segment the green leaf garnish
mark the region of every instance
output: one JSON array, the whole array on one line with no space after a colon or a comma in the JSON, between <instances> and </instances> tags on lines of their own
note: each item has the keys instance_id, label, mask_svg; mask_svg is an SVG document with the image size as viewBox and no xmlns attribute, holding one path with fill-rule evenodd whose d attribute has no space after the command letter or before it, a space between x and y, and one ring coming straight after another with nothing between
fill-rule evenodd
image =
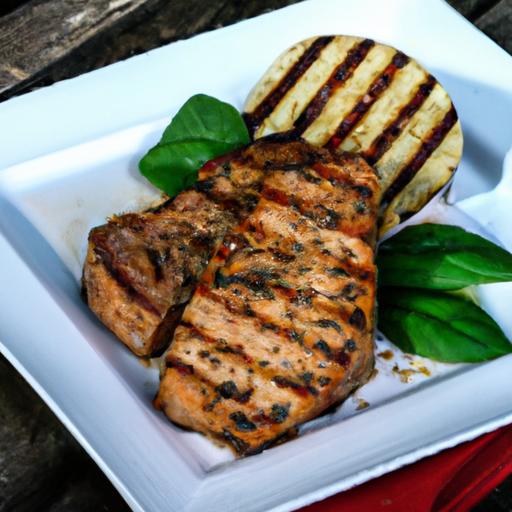
<instances>
[{"instance_id":1,"label":"green leaf garnish","mask_svg":"<svg viewBox=\"0 0 512 512\"><path fill-rule=\"evenodd\" d=\"M377 261L379 272L379 286L397 286L447 290L454 290L473 285L499 282L512 281L512 255L502 248L479 236L455 226L432 224L422 224L407 227L380 245Z\"/></svg>"},{"instance_id":2,"label":"green leaf garnish","mask_svg":"<svg viewBox=\"0 0 512 512\"><path fill-rule=\"evenodd\" d=\"M442 362L479 362L512 353L512 345L507 339L501 329L489 315L473 303L462 297L436 291L405 288L386 288L379 290L379 329L391 340L404 351Z\"/></svg>"},{"instance_id":3,"label":"green leaf garnish","mask_svg":"<svg viewBox=\"0 0 512 512\"><path fill-rule=\"evenodd\" d=\"M240 114L233 106L203 94L199 94L192 97L183 105L164 132L160 142L145 155L139 163L140 172L154 185L171 196L192 185L197 180L197 171L208 161L250 143L247 128Z\"/></svg>"}]
</instances>

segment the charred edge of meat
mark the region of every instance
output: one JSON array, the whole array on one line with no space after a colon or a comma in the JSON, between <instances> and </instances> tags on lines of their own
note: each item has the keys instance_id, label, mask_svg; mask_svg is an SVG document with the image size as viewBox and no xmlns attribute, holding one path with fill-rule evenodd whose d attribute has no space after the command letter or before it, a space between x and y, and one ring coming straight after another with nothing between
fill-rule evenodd
<instances>
[{"instance_id":1,"label":"charred edge of meat","mask_svg":"<svg viewBox=\"0 0 512 512\"><path fill-rule=\"evenodd\" d=\"M146 252L148 259L152 266L154 270L154 277L157 282L162 280L164 276L164 267L166 263L170 257L170 249L166 248L163 252L156 250L150 247L146 247Z\"/></svg>"},{"instance_id":2,"label":"charred edge of meat","mask_svg":"<svg viewBox=\"0 0 512 512\"><path fill-rule=\"evenodd\" d=\"M363 331L366 329L367 322L366 317L363 311L358 307L356 307L349 319L349 324L357 328L358 330Z\"/></svg>"},{"instance_id":3,"label":"charred edge of meat","mask_svg":"<svg viewBox=\"0 0 512 512\"><path fill-rule=\"evenodd\" d=\"M269 448L276 446L294 438L298 435L298 429L295 427L291 427L274 438L270 440L265 442L251 450L247 450L242 454L245 456L255 455Z\"/></svg>"},{"instance_id":4,"label":"charred edge of meat","mask_svg":"<svg viewBox=\"0 0 512 512\"><path fill-rule=\"evenodd\" d=\"M166 349L168 344L172 337L185 308L186 304L179 304L170 308L162 321L153 335L152 346L152 350L148 357L160 357Z\"/></svg>"},{"instance_id":5,"label":"charred edge of meat","mask_svg":"<svg viewBox=\"0 0 512 512\"><path fill-rule=\"evenodd\" d=\"M224 427L222 434L217 434L216 437L223 440L227 441L234 449L238 454L242 455L247 453L250 445L235 435L228 429Z\"/></svg>"},{"instance_id":6,"label":"charred edge of meat","mask_svg":"<svg viewBox=\"0 0 512 512\"><path fill-rule=\"evenodd\" d=\"M84 302L84 303L88 305L88 295L87 286L85 282L85 277L83 274L80 283L80 294L81 298Z\"/></svg>"},{"instance_id":7,"label":"charred edge of meat","mask_svg":"<svg viewBox=\"0 0 512 512\"><path fill-rule=\"evenodd\" d=\"M350 354L346 353L344 349L343 349L334 353L333 360L338 363L341 367L346 368L350 366L351 359Z\"/></svg>"},{"instance_id":8,"label":"charred edge of meat","mask_svg":"<svg viewBox=\"0 0 512 512\"><path fill-rule=\"evenodd\" d=\"M132 285L114 266L110 252L99 245L93 240L94 248L94 252L109 274L127 293L134 301L149 312L159 317L162 315L160 313L156 308L147 298L136 290Z\"/></svg>"},{"instance_id":9,"label":"charred edge of meat","mask_svg":"<svg viewBox=\"0 0 512 512\"><path fill-rule=\"evenodd\" d=\"M258 139L257 143L278 143L301 142L305 142L305 140L298 135L295 130L291 129L291 130L280 132L276 132L265 136Z\"/></svg>"},{"instance_id":10,"label":"charred edge of meat","mask_svg":"<svg viewBox=\"0 0 512 512\"><path fill-rule=\"evenodd\" d=\"M357 347L354 340L350 339L345 342L344 348L340 350L334 351L324 340L320 339L313 346L322 352L328 360L335 362L344 368L348 368L351 360L350 355L345 351L351 352L355 351Z\"/></svg>"}]
</instances>

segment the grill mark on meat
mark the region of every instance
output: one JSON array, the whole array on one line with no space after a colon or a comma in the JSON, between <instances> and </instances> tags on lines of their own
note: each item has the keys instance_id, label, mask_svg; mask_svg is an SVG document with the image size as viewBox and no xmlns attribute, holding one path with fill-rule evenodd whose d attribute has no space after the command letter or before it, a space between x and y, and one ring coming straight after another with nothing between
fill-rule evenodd
<instances>
[{"instance_id":1,"label":"grill mark on meat","mask_svg":"<svg viewBox=\"0 0 512 512\"><path fill-rule=\"evenodd\" d=\"M241 411L237 411L230 414L229 418L235 425L235 429L240 432L251 432L256 430L257 428L256 424L249 420L245 414Z\"/></svg>"},{"instance_id":2,"label":"grill mark on meat","mask_svg":"<svg viewBox=\"0 0 512 512\"><path fill-rule=\"evenodd\" d=\"M194 369L195 375L202 383L216 393L202 408L207 412L212 411L222 399L233 400L241 404L248 404L254 390L250 388L245 391L241 392L233 381L222 381L218 384L211 382L208 370ZM316 376L311 372L295 373L286 378L277 368L269 371L259 371L261 376L283 390L287 389L292 393L301 397L312 396L316 398L319 394L319 390L312 384ZM251 420L259 425L263 424L280 423L285 420L290 406L280 406L275 403L269 416L262 411L257 415L250 416ZM351 361L341 348L330 355L329 359L346 369ZM333 380L328 376L320 375L316 379L321 389ZM183 375L189 370L185 365L185 370L179 373Z\"/></svg>"},{"instance_id":3,"label":"grill mark on meat","mask_svg":"<svg viewBox=\"0 0 512 512\"><path fill-rule=\"evenodd\" d=\"M376 43L370 39L365 39L350 50L343 62L336 67L328 79L316 94L315 96L298 118L292 131L298 136L304 132L318 117L329 100L336 91L345 84L347 80L351 77L358 66L363 61L370 50Z\"/></svg>"},{"instance_id":4,"label":"grill mark on meat","mask_svg":"<svg viewBox=\"0 0 512 512\"><path fill-rule=\"evenodd\" d=\"M97 240L95 240L94 252L101 262L111 277L126 291L130 298L147 311L159 317L161 316L160 312L157 309L146 297L135 289L131 284L129 279L124 274L124 273L115 268L110 252L99 245Z\"/></svg>"},{"instance_id":5,"label":"grill mark on meat","mask_svg":"<svg viewBox=\"0 0 512 512\"><path fill-rule=\"evenodd\" d=\"M172 368L176 370L180 375L194 375L194 369L193 365L183 363L183 362L176 358L170 357L167 358L165 363L167 368Z\"/></svg>"},{"instance_id":6,"label":"grill mark on meat","mask_svg":"<svg viewBox=\"0 0 512 512\"><path fill-rule=\"evenodd\" d=\"M130 349L139 355L146 356L165 348L165 336L172 333L181 308L188 300L205 265L225 232L253 208L265 173L264 167L286 167L291 162L297 169L302 160L312 166L316 161L327 162L340 159L325 150L311 147L299 142L290 143L285 150L278 144L261 141L253 145L205 164L199 172L199 180L207 180L208 194L191 190L185 191L157 206L140 213L126 214L112 218L106 225L94 229L91 234L88 254L84 268L84 293L92 310ZM274 253L274 260L279 263L299 253L285 249ZM315 184L318 180L315 173L303 170L304 179ZM122 298L126 293L130 298L129 302ZM232 208L240 208L241 213L233 212Z\"/></svg>"},{"instance_id":7,"label":"grill mark on meat","mask_svg":"<svg viewBox=\"0 0 512 512\"><path fill-rule=\"evenodd\" d=\"M322 178L327 179L332 185L351 186L356 186L349 173L340 173L338 169L334 169L329 165L325 165L322 161L317 158L310 161L307 158L301 162L285 163L277 163L267 162L264 167L268 171L298 172L309 182L315 184L319 184ZM335 163L341 163L345 158L343 154L334 155ZM320 177L314 176L310 171L312 168Z\"/></svg>"},{"instance_id":8,"label":"grill mark on meat","mask_svg":"<svg viewBox=\"0 0 512 512\"><path fill-rule=\"evenodd\" d=\"M224 339L214 338L203 332L198 326L186 321L182 321L180 324L190 330L192 336L210 345L214 345L213 348L217 353L230 354L240 357L246 364L253 364L253 358L245 352L243 345L239 344L230 344Z\"/></svg>"},{"instance_id":9,"label":"grill mark on meat","mask_svg":"<svg viewBox=\"0 0 512 512\"><path fill-rule=\"evenodd\" d=\"M316 39L289 70L286 74L274 88L259 104L252 113L244 113L243 116L250 133L254 134L264 120L275 108L293 86L317 59L322 51L334 38L334 36L323 36Z\"/></svg>"},{"instance_id":10,"label":"grill mark on meat","mask_svg":"<svg viewBox=\"0 0 512 512\"><path fill-rule=\"evenodd\" d=\"M290 408L290 404L273 404L271 408L271 412L267 415L263 410L251 416L251 420L255 422L260 425L270 424L270 425L283 423L288 417Z\"/></svg>"},{"instance_id":11,"label":"grill mark on meat","mask_svg":"<svg viewBox=\"0 0 512 512\"><path fill-rule=\"evenodd\" d=\"M342 216L332 209L313 202L304 200L299 203L281 190L265 186L262 191L262 197L283 206L290 206L314 222L319 228L338 231L341 224L344 220ZM356 231L349 234L358 235Z\"/></svg>"},{"instance_id":12,"label":"grill mark on meat","mask_svg":"<svg viewBox=\"0 0 512 512\"><path fill-rule=\"evenodd\" d=\"M355 278L367 280L373 276L373 272L361 259L357 257L345 243L340 241L342 255L334 254L326 249L322 249L323 260L325 263L325 269L332 268L326 271L334 275L337 272L334 269L340 268L340 272L346 272L350 278ZM259 245L265 240L265 235L259 225L252 224L249 218L245 226L250 231L252 236L256 239ZM324 246L327 242L319 232L317 237L313 242L318 246ZM270 246L266 248L273 256L276 251L282 252L281 249ZM252 238L247 241L254 246ZM311 270L311 267L301 267L306 270ZM271 198L268 200L274 202Z\"/></svg>"},{"instance_id":13,"label":"grill mark on meat","mask_svg":"<svg viewBox=\"0 0 512 512\"><path fill-rule=\"evenodd\" d=\"M345 368L348 368L350 364L351 360L350 355L346 352L343 350L339 351L337 351L334 357L335 361L341 366Z\"/></svg>"},{"instance_id":14,"label":"grill mark on meat","mask_svg":"<svg viewBox=\"0 0 512 512\"><path fill-rule=\"evenodd\" d=\"M361 97L350 113L344 118L326 145L331 150L336 150L371 107L381 96L383 92L387 89L392 82L397 71L402 68L409 62L409 58L401 52L396 52L391 61L381 74L372 83L368 89Z\"/></svg>"},{"instance_id":15,"label":"grill mark on meat","mask_svg":"<svg viewBox=\"0 0 512 512\"><path fill-rule=\"evenodd\" d=\"M147 255L150 262L153 266L155 275L155 280L160 281L163 277L163 266L170 256L168 247L163 253L147 246L146 251Z\"/></svg>"},{"instance_id":16,"label":"grill mark on meat","mask_svg":"<svg viewBox=\"0 0 512 512\"><path fill-rule=\"evenodd\" d=\"M272 322L272 317L262 316L252 310L251 318L259 324L261 330L269 329L276 334L285 342L299 343L303 348L307 357L314 355L313 348L319 348L329 360L343 367L347 367L347 358L339 355L341 351L332 351L324 340L311 344L305 342L304 337L292 328L279 326ZM211 300L222 305L233 314L242 317L247 316L244 307L237 306L223 296L219 296L213 289L205 286L200 286L195 292ZM296 290L276 286L272 288L277 295L309 308L311 303L303 298L322 294L312 289ZM363 331L366 326L366 318L360 308L356 307L352 313L338 309L339 315L339 321L355 326L358 330ZM217 346L216 351L237 355L247 362L253 363L253 358L246 354L242 346L233 346L224 340L221 346ZM331 319L320 319L314 323L321 329L332 329L344 337L344 331L339 322ZM219 341L203 333L196 327L189 323L181 322L204 340L211 344L219 343ZM310 328L305 320L300 322L304 324L304 330ZM333 302L339 297L330 297L322 295ZM315 308L321 313L318 303ZM264 368L268 365L259 365ZM325 313L330 313L326 309Z\"/></svg>"},{"instance_id":17,"label":"grill mark on meat","mask_svg":"<svg viewBox=\"0 0 512 512\"><path fill-rule=\"evenodd\" d=\"M240 404L247 404L250 400L251 397L254 392L254 388L249 388L244 391L240 391L234 381L230 380L224 381L217 385L203 372L199 372L198 376L202 384L213 392L215 393L214 398L209 402L203 406L203 409L208 412L214 409L217 404L223 400L232 400Z\"/></svg>"},{"instance_id":18,"label":"grill mark on meat","mask_svg":"<svg viewBox=\"0 0 512 512\"><path fill-rule=\"evenodd\" d=\"M294 255L287 254L276 249L275 249L270 248L270 252L274 258L278 261L285 263L290 263L296 259L296 256Z\"/></svg>"},{"instance_id":19,"label":"grill mark on meat","mask_svg":"<svg viewBox=\"0 0 512 512\"><path fill-rule=\"evenodd\" d=\"M204 370L200 370L194 369L195 378L199 379L204 386L210 389L210 396L214 396L203 407L204 412L211 412L223 399L228 400L233 400L243 405L249 404L254 391L252 387L241 393L234 382L227 381L223 381L219 384L214 383L208 378L209 373ZM286 390L290 393L303 398L308 396L317 397L319 393L318 389L312 385L314 374L310 372L306 372L302 374L291 374L290 377L286 377L277 371L273 370L261 370L257 371L265 380L265 382L273 383L282 390ZM273 404L271 410L268 415L262 410L256 415L252 414L247 416L251 421L256 423L258 427L264 424L279 424L285 421L288 415L290 407L289 403ZM185 375L188 369L185 364L185 370L179 371L180 375ZM319 378L319 382L326 379L331 380L329 377ZM299 382L301 379L304 383ZM183 362L180 368L183 367Z\"/></svg>"},{"instance_id":20,"label":"grill mark on meat","mask_svg":"<svg viewBox=\"0 0 512 512\"><path fill-rule=\"evenodd\" d=\"M349 323L357 328L358 330L363 331L366 329L366 317L363 311L358 307L356 307L349 319Z\"/></svg>"},{"instance_id":21,"label":"grill mark on meat","mask_svg":"<svg viewBox=\"0 0 512 512\"><path fill-rule=\"evenodd\" d=\"M432 91L437 82L435 78L430 75L425 82L420 85L412 99L400 111L397 116L379 136L373 141L371 145L363 154L366 160L371 164L376 163L392 145L397 138L398 138L413 116L421 107Z\"/></svg>"},{"instance_id":22,"label":"grill mark on meat","mask_svg":"<svg viewBox=\"0 0 512 512\"><path fill-rule=\"evenodd\" d=\"M266 281L262 281L260 285L262 289L266 290L266 296L273 298L276 296L286 297L287 300L297 305L310 307L312 299L318 295L337 303L340 321L348 321L353 325L349 317L349 312L339 307L352 302L342 294L338 295L329 295L321 291L309 286L304 286L299 290L279 284L283 281L278 277L275 283ZM195 293L207 297L216 302L222 303L228 311L241 316L250 316L261 322L262 328L271 324L273 332L279 332L283 330L274 325L267 318L259 317L252 309L248 314L247 309L242 309L230 301L216 294L213 289L207 286L200 285ZM229 284L236 283L241 285L257 295L261 296L260 287L255 291L252 285L247 286L244 278L238 274L229 277L233 278ZM337 332L341 333L342 329L337 323L331 320L324 321L320 320L317 325L324 328L330 327L334 328ZM355 313L351 313L353 317Z\"/></svg>"},{"instance_id":23,"label":"grill mark on meat","mask_svg":"<svg viewBox=\"0 0 512 512\"><path fill-rule=\"evenodd\" d=\"M162 381L159 403L169 417L227 442L240 455L256 453L293 433L296 426L343 399L368 374L371 363L371 315L375 285L373 281L372 250L362 238L375 225L378 194L377 181L364 162L355 164L354 177L361 173L361 179L350 179L347 167L336 173L334 157L321 159L318 173L314 159L305 167L295 160L290 168L268 171L264 186L278 191L305 190L301 197L297 192L288 199L288 209L263 197L249 219L234 229L234 234L225 238L217 254L210 262L167 355L193 368L194 374L185 375L175 368L168 369ZM357 215L361 236L346 232L343 222L336 223L336 227L320 229L315 221L305 216L318 211L323 215ZM367 217L352 209L352 200L365 200L370 212ZM305 275L306 289L296 289L301 277ZM210 364L211 354L218 354L218 365ZM200 402L199 412L191 406L197 398ZM369 325L362 328L363 319ZM356 313L358 307L364 314Z\"/></svg>"},{"instance_id":24,"label":"grill mark on meat","mask_svg":"<svg viewBox=\"0 0 512 512\"><path fill-rule=\"evenodd\" d=\"M319 392L315 387L308 385L303 385L289 379L281 375L275 375L271 380L277 387L282 388L288 388L297 394L302 397L307 397L310 395L314 396L318 396Z\"/></svg>"},{"instance_id":25,"label":"grill mark on meat","mask_svg":"<svg viewBox=\"0 0 512 512\"><path fill-rule=\"evenodd\" d=\"M294 329L280 327L270 322L269 318L259 315L253 311L250 316L253 322L257 322L258 326L261 331L268 329L277 335L284 343L299 343L303 348L307 357L312 356L312 347L308 346L300 335ZM206 287L201 287L200 294L215 302L223 305L229 312L242 318L246 315L246 306L238 307L223 297L216 294L213 290ZM246 363L253 363L253 357L247 355L241 346L234 346L224 341L221 347L216 348L217 351L237 355L243 359ZM182 325L188 326L200 335L203 340L212 343L220 343L202 332L197 327L190 324L182 322ZM287 292L293 293L293 290L275 288L288 298L291 296ZM260 365L261 368L267 365Z\"/></svg>"},{"instance_id":26,"label":"grill mark on meat","mask_svg":"<svg viewBox=\"0 0 512 512\"><path fill-rule=\"evenodd\" d=\"M240 403L247 403L254 391L252 388L250 388L243 392L239 391L237 385L232 381L223 381L220 385L216 386L215 390L225 399L232 399Z\"/></svg>"},{"instance_id":27,"label":"grill mark on meat","mask_svg":"<svg viewBox=\"0 0 512 512\"><path fill-rule=\"evenodd\" d=\"M419 149L408 164L403 168L393 182L386 191L382 200L382 205L387 205L398 195L413 178L436 149L442 142L450 130L459 119L453 104L450 109L446 114L440 123L434 127Z\"/></svg>"},{"instance_id":28,"label":"grill mark on meat","mask_svg":"<svg viewBox=\"0 0 512 512\"><path fill-rule=\"evenodd\" d=\"M340 334L344 333L339 323L333 320L327 319L323 319L316 322L322 328L326 328L324 329L331 328L333 329Z\"/></svg>"}]
</instances>

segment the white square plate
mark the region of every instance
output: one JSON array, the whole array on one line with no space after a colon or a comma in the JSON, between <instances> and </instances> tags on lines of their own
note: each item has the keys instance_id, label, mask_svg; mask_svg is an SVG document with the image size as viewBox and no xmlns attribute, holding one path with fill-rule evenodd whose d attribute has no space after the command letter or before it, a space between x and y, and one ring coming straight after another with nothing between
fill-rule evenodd
<instances>
[{"instance_id":1,"label":"white square plate","mask_svg":"<svg viewBox=\"0 0 512 512\"><path fill-rule=\"evenodd\" d=\"M178 430L150 407L157 380L156 370L144 367L103 328L79 298L79 279L88 230L114 212L140 208L158 197L158 193L137 174L137 160L157 139L172 113L193 93L204 92L241 106L252 85L277 55L293 43L316 34L338 33L363 35L398 47L427 66L451 94L465 130L465 153L453 188L465 211L476 216L511 249L510 225L499 220L510 214L512 184L501 182L502 211L497 209L489 194L470 199L474 194L490 191L500 180L502 160L512 140L512 59L440 0L313 0L172 45L0 104L1 145L0 164L0 348L89 452L135 511L233 511L290 510L355 485L512 421L512 356L484 364L450 367L395 354L393 361L378 360L379 375L334 414L306 425L300 438L240 462L199 435ZM487 288L484 302L511 337L512 321L508 312L512 289L508 284ZM432 377L416 372L405 385L392 370L395 363L401 368L427 367ZM356 409L363 399L372 405L362 413Z\"/></svg>"}]
</instances>

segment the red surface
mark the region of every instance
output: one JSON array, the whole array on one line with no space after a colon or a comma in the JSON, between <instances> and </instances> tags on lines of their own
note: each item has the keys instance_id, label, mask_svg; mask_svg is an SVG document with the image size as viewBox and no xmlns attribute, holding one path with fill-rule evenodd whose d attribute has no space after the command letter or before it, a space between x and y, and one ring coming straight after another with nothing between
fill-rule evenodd
<instances>
[{"instance_id":1,"label":"red surface","mask_svg":"<svg viewBox=\"0 0 512 512\"><path fill-rule=\"evenodd\" d=\"M496 431L435 455L312 505L299 510L299 512L460 512L469 510L512 473L512 424Z\"/></svg>"}]
</instances>

